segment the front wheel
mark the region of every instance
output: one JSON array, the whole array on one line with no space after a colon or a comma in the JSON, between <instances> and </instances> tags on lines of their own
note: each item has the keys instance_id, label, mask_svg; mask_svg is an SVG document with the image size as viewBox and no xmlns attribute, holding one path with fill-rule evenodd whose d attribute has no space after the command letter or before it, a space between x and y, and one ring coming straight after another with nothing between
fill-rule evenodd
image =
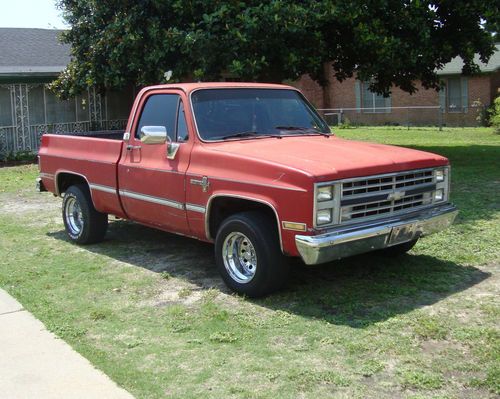
<instances>
[{"instance_id":1,"label":"front wheel","mask_svg":"<svg viewBox=\"0 0 500 399\"><path fill-rule=\"evenodd\" d=\"M62 214L66 232L71 241L80 244L89 244L102 241L107 230L108 224L108 215L97 211L94 207L88 187L82 183L68 188L64 195L62 209Z\"/></svg>"},{"instance_id":2,"label":"front wheel","mask_svg":"<svg viewBox=\"0 0 500 399\"><path fill-rule=\"evenodd\" d=\"M222 224L217 234L215 246L215 256L218 269L227 286L237 293L251 297L261 297L277 290L284 285L288 277L289 267L286 257L282 254L279 242L279 237L275 223L264 214L259 212L242 212L229 217Z\"/></svg>"}]
</instances>

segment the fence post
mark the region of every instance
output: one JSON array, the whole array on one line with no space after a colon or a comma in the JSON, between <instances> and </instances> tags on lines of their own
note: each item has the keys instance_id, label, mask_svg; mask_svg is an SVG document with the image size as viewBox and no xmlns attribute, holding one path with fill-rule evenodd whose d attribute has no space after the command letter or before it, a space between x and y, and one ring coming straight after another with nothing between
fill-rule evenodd
<instances>
[{"instance_id":1,"label":"fence post","mask_svg":"<svg viewBox=\"0 0 500 399\"><path fill-rule=\"evenodd\" d=\"M444 111L442 107L440 106L438 111L439 113L438 117L439 121L438 125L439 127L439 131L442 131L443 129L443 123Z\"/></svg>"},{"instance_id":2,"label":"fence post","mask_svg":"<svg viewBox=\"0 0 500 399\"><path fill-rule=\"evenodd\" d=\"M338 125L341 126L343 122L343 109L341 109L339 115L338 121Z\"/></svg>"},{"instance_id":3,"label":"fence post","mask_svg":"<svg viewBox=\"0 0 500 399\"><path fill-rule=\"evenodd\" d=\"M410 112L410 108L408 106L407 108L407 130L410 130L410 115L409 117Z\"/></svg>"}]
</instances>

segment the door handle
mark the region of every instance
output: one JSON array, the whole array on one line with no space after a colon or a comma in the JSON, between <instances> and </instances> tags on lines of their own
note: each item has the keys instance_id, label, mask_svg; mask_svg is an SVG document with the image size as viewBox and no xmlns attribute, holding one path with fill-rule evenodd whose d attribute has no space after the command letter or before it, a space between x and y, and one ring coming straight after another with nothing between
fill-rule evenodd
<instances>
[{"instance_id":1,"label":"door handle","mask_svg":"<svg viewBox=\"0 0 500 399\"><path fill-rule=\"evenodd\" d=\"M127 145L126 150L129 151L137 149L141 149L141 146L139 146Z\"/></svg>"}]
</instances>

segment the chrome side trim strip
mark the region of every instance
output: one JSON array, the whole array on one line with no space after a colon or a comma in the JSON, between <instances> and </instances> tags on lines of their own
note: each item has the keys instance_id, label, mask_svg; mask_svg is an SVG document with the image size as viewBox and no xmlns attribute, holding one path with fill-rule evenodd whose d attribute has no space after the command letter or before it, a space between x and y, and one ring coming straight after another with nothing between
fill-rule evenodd
<instances>
[{"instance_id":1,"label":"chrome side trim strip","mask_svg":"<svg viewBox=\"0 0 500 399\"><path fill-rule=\"evenodd\" d=\"M185 206L185 208L187 211L191 211L200 213L205 214L206 210L206 208L202 206L193 204L186 203Z\"/></svg>"},{"instance_id":2,"label":"chrome side trim strip","mask_svg":"<svg viewBox=\"0 0 500 399\"><path fill-rule=\"evenodd\" d=\"M108 186L97 184L92 183L90 184L89 185L90 189L104 192L114 194L116 194L116 188Z\"/></svg>"},{"instance_id":3,"label":"chrome side trim strip","mask_svg":"<svg viewBox=\"0 0 500 399\"><path fill-rule=\"evenodd\" d=\"M140 165L136 165L128 164L126 166L127 168L140 169L148 170L165 173L178 174L182 175L186 173L184 172L183 172L172 170L156 168L145 167Z\"/></svg>"},{"instance_id":4,"label":"chrome side trim strip","mask_svg":"<svg viewBox=\"0 0 500 399\"><path fill-rule=\"evenodd\" d=\"M54 176L53 174L45 173L39 173L39 175L42 179L43 178L54 180Z\"/></svg>"},{"instance_id":5,"label":"chrome side trim strip","mask_svg":"<svg viewBox=\"0 0 500 399\"><path fill-rule=\"evenodd\" d=\"M169 200L162 198L138 193L125 190L119 190L120 195L130 198L144 201L158 204L170 207L177 209L184 210L184 204L177 202L178 201Z\"/></svg>"}]
</instances>

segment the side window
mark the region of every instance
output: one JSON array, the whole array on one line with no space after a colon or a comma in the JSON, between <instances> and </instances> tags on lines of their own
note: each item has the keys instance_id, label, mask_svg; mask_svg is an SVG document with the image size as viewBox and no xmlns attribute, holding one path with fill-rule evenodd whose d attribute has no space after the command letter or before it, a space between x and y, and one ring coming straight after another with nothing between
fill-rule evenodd
<instances>
[{"instance_id":1,"label":"side window","mask_svg":"<svg viewBox=\"0 0 500 399\"><path fill-rule=\"evenodd\" d=\"M462 91L461 78L449 78L448 81L447 92L448 112L462 112Z\"/></svg>"},{"instance_id":2,"label":"side window","mask_svg":"<svg viewBox=\"0 0 500 399\"><path fill-rule=\"evenodd\" d=\"M182 101L180 101L179 106L178 116L177 123L177 141L181 142L189 140L188 139L188 132L185 114L184 110L184 106Z\"/></svg>"},{"instance_id":3,"label":"side window","mask_svg":"<svg viewBox=\"0 0 500 399\"><path fill-rule=\"evenodd\" d=\"M143 126L165 126L169 137L174 141L176 122L177 108L180 100L180 96L176 94L157 94L149 97L144 106L135 134L135 138L140 138L140 133Z\"/></svg>"}]
</instances>

